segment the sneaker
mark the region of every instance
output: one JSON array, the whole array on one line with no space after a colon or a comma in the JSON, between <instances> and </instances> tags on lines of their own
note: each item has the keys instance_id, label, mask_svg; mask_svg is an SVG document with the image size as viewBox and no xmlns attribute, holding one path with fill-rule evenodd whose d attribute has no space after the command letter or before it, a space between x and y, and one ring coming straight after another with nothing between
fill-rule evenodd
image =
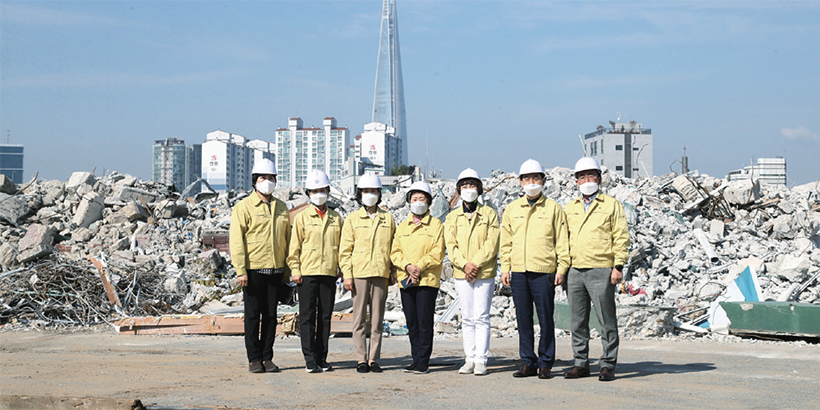
<instances>
[{"instance_id":1,"label":"sneaker","mask_svg":"<svg viewBox=\"0 0 820 410\"><path fill-rule=\"evenodd\" d=\"M487 375L487 369L486 364L480 363L476 363L475 366L473 374L477 376Z\"/></svg>"},{"instance_id":2,"label":"sneaker","mask_svg":"<svg viewBox=\"0 0 820 410\"><path fill-rule=\"evenodd\" d=\"M254 373L264 373L265 371L261 361L253 361L249 363L249 372Z\"/></svg>"},{"instance_id":3,"label":"sneaker","mask_svg":"<svg viewBox=\"0 0 820 410\"><path fill-rule=\"evenodd\" d=\"M333 367L328 363L325 360L320 366L322 371L325 372L333 371Z\"/></svg>"},{"instance_id":4,"label":"sneaker","mask_svg":"<svg viewBox=\"0 0 820 410\"><path fill-rule=\"evenodd\" d=\"M371 362L369 365L370 372L376 373L380 373L383 371L382 370L379 364L375 362Z\"/></svg>"},{"instance_id":5,"label":"sneaker","mask_svg":"<svg viewBox=\"0 0 820 410\"><path fill-rule=\"evenodd\" d=\"M475 363L471 362L465 362L465 363L458 371L459 374L472 374L474 371L475 367Z\"/></svg>"},{"instance_id":6,"label":"sneaker","mask_svg":"<svg viewBox=\"0 0 820 410\"><path fill-rule=\"evenodd\" d=\"M413 373L413 372L417 366L417 364L415 363L413 363L404 368L404 372L407 373Z\"/></svg>"},{"instance_id":7,"label":"sneaker","mask_svg":"<svg viewBox=\"0 0 820 410\"><path fill-rule=\"evenodd\" d=\"M428 365L420 364L416 366L413 372L415 374L428 374L429 372L429 370Z\"/></svg>"},{"instance_id":8,"label":"sneaker","mask_svg":"<svg viewBox=\"0 0 820 410\"><path fill-rule=\"evenodd\" d=\"M262 365L264 368L265 372L269 372L274 373L280 372L280 370L278 366L271 361L269 360L264 360L266 361L262 361Z\"/></svg>"},{"instance_id":9,"label":"sneaker","mask_svg":"<svg viewBox=\"0 0 820 410\"><path fill-rule=\"evenodd\" d=\"M356 371L359 373L367 373L371 370L370 369L367 363L363 362L361 362L357 364Z\"/></svg>"},{"instance_id":10,"label":"sneaker","mask_svg":"<svg viewBox=\"0 0 820 410\"><path fill-rule=\"evenodd\" d=\"M308 362L305 369L307 373L321 373L322 369L313 362Z\"/></svg>"}]
</instances>

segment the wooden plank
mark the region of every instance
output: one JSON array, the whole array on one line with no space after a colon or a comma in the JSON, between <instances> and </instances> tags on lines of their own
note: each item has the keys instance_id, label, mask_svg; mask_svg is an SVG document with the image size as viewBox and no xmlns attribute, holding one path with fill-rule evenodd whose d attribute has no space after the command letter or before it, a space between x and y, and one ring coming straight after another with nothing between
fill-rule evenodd
<instances>
[{"instance_id":1,"label":"wooden plank","mask_svg":"<svg viewBox=\"0 0 820 410\"><path fill-rule=\"evenodd\" d=\"M237 335L244 334L244 315L185 315L140 317L124 318L112 322L119 334L138 335L185 334L206 334ZM353 317L351 313L339 314L332 315L331 322L331 333L352 333L353 327ZM284 332L282 324L284 318L280 318L277 330L277 335L292 334L292 332ZM296 331L298 331L298 313L296 319ZM365 327L369 330L369 320Z\"/></svg>"},{"instance_id":2,"label":"wooden plank","mask_svg":"<svg viewBox=\"0 0 820 410\"><path fill-rule=\"evenodd\" d=\"M122 306L117 294L113 286L110 282L102 264L102 262L92 257L90 259L93 265L97 268L103 284L106 294L108 298L111 303L121 307Z\"/></svg>"}]
</instances>

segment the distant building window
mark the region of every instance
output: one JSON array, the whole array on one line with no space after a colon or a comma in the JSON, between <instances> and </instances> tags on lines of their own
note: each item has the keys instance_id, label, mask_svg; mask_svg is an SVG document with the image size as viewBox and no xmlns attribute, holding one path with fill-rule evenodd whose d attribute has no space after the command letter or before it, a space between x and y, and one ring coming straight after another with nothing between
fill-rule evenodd
<instances>
[{"instance_id":1,"label":"distant building window","mask_svg":"<svg viewBox=\"0 0 820 410\"><path fill-rule=\"evenodd\" d=\"M623 145L615 145L615 150L618 151L622 151L623 149Z\"/></svg>"},{"instance_id":2,"label":"distant building window","mask_svg":"<svg viewBox=\"0 0 820 410\"><path fill-rule=\"evenodd\" d=\"M635 147L633 147L633 151L639 151L639 148Z\"/></svg>"},{"instance_id":3,"label":"distant building window","mask_svg":"<svg viewBox=\"0 0 820 410\"><path fill-rule=\"evenodd\" d=\"M633 168L633 171L637 171L635 172L639 171L639 168Z\"/></svg>"},{"instance_id":4,"label":"distant building window","mask_svg":"<svg viewBox=\"0 0 820 410\"><path fill-rule=\"evenodd\" d=\"M616 166L616 171L623 171L623 166Z\"/></svg>"}]
</instances>

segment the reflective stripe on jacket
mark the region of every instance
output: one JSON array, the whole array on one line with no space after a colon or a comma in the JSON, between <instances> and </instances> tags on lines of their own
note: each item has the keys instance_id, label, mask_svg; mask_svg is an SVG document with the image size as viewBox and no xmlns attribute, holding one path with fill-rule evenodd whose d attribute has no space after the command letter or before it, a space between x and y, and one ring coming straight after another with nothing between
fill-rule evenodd
<instances>
[{"instance_id":1,"label":"reflective stripe on jacket","mask_svg":"<svg viewBox=\"0 0 820 410\"><path fill-rule=\"evenodd\" d=\"M419 286L440 287L442 264L445 252L444 239L444 225L437 219L432 217L428 212L421 220L420 224L416 225L412 214L398 226L392 246L391 260L397 271L397 279L399 283L410 276L404 268L409 264L416 265L421 270Z\"/></svg>"},{"instance_id":2,"label":"reflective stripe on jacket","mask_svg":"<svg viewBox=\"0 0 820 410\"><path fill-rule=\"evenodd\" d=\"M378 208L375 217L371 219L365 208L361 207L360 209L348 215L343 224L339 253L339 261L344 279L375 277L389 278L391 269L390 252L396 227L393 217L390 213Z\"/></svg>"},{"instance_id":3,"label":"reflective stripe on jacket","mask_svg":"<svg viewBox=\"0 0 820 410\"><path fill-rule=\"evenodd\" d=\"M445 223L445 240L448 256L453 263L454 270L453 277L459 279L465 279L464 266L470 262L476 264L480 270L476 278L481 279L494 278L497 273L497 261L499 249L499 223L497 213L490 207L479 203L471 219L465 214L462 205L450 212L447 216Z\"/></svg>"},{"instance_id":4,"label":"reflective stripe on jacket","mask_svg":"<svg viewBox=\"0 0 820 410\"><path fill-rule=\"evenodd\" d=\"M503 214L500 237L500 259L502 272L533 272L566 274L570 262L566 216L560 205L542 195L534 205L530 206L526 197L522 197L508 204Z\"/></svg>"},{"instance_id":5,"label":"reflective stripe on jacket","mask_svg":"<svg viewBox=\"0 0 820 410\"><path fill-rule=\"evenodd\" d=\"M286 261L290 231L290 221L287 207L284 202L272 197L270 206L261 199L255 190L251 195L237 203L232 210L230 229L230 250L232 263L238 276L246 275L248 269L278 268L286 268Z\"/></svg>"},{"instance_id":6,"label":"reflective stripe on jacket","mask_svg":"<svg viewBox=\"0 0 820 410\"><path fill-rule=\"evenodd\" d=\"M585 211L582 197L577 198L566 205L565 210L568 219L571 266L577 268L610 268L617 265L625 265L629 256L630 238L623 205L614 198L599 192Z\"/></svg>"},{"instance_id":7,"label":"reflective stripe on jacket","mask_svg":"<svg viewBox=\"0 0 820 410\"><path fill-rule=\"evenodd\" d=\"M310 206L295 217L291 233L289 252L287 262L294 276L304 275L305 276L322 275L335 277L337 275L339 246L342 227L342 219L338 213L328 208L324 217L321 217L314 206Z\"/></svg>"}]
</instances>

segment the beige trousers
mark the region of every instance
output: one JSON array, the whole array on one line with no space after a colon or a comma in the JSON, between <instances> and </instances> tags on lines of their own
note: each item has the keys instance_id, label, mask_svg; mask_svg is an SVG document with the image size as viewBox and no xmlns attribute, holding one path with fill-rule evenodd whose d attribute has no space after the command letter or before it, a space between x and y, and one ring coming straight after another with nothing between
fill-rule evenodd
<instances>
[{"instance_id":1,"label":"beige trousers","mask_svg":"<svg viewBox=\"0 0 820 410\"><path fill-rule=\"evenodd\" d=\"M388 278L373 277L371 278L354 278L354 289L352 293L353 307L353 330L352 334L356 357L357 361L367 363L378 360L380 356L384 312L388 289ZM370 348L368 352L366 341L366 328L368 306L370 311Z\"/></svg>"}]
</instances>

